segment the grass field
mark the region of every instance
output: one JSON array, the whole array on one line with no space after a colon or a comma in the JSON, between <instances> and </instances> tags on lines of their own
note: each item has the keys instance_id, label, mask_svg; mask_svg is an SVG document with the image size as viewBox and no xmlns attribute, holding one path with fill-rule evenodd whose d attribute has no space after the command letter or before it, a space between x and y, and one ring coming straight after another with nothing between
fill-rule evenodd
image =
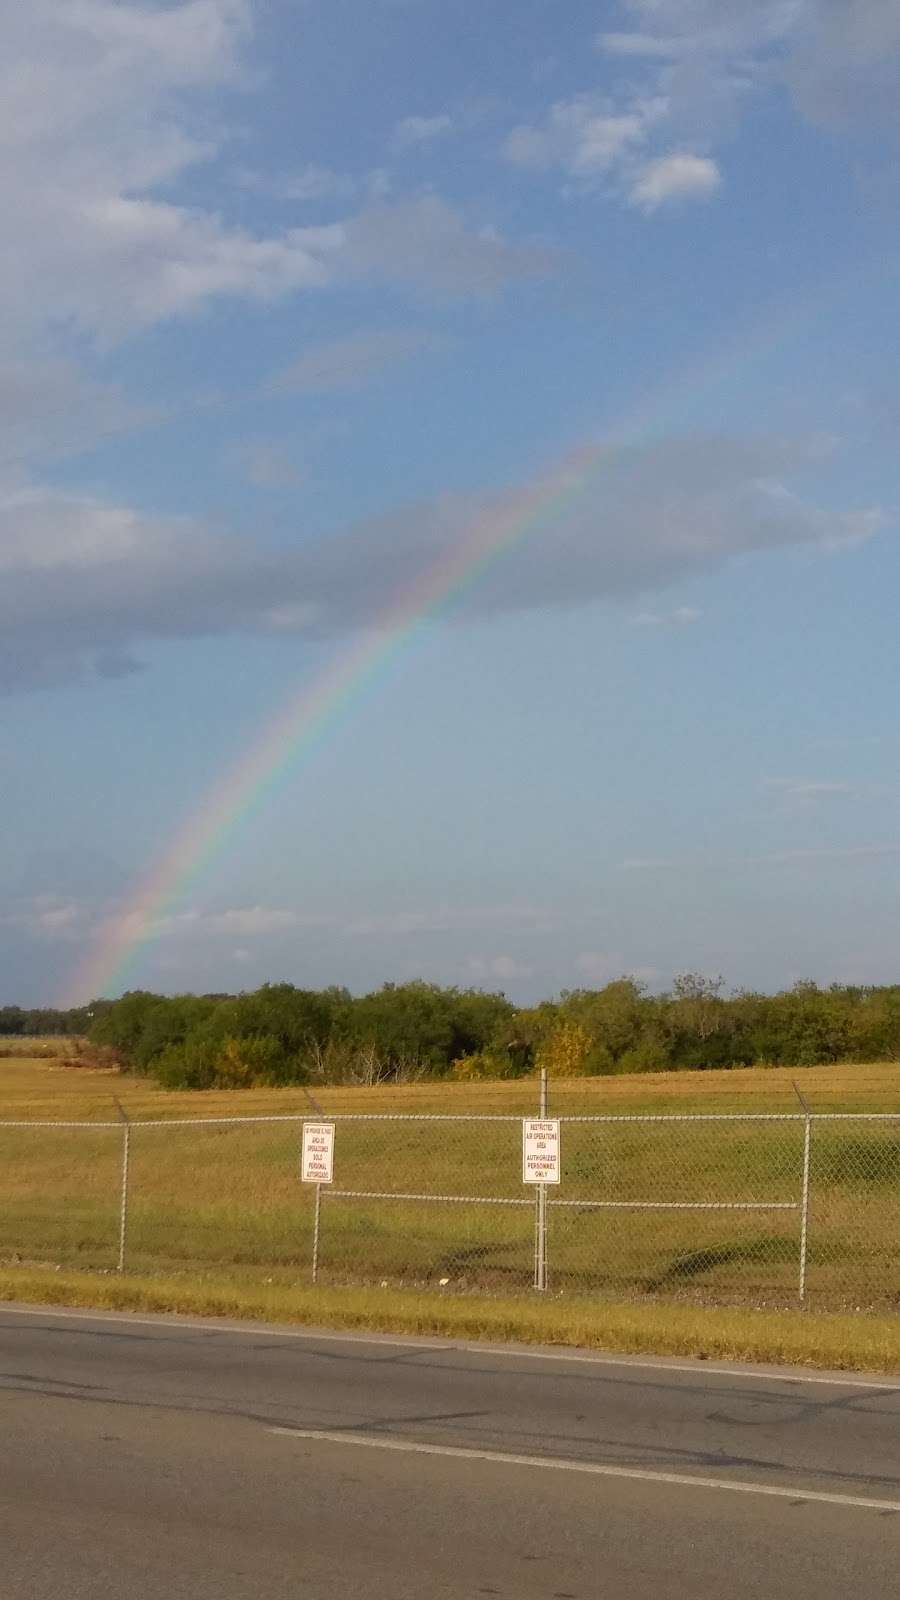
<instances>
[{"instance_id":1,"label":"grass field","mask_svg":"<svg viewBox=\"0 0 900 1600\"><path fill-rule=\"evenodd\" d=\"M773 1112L794 1111L798 1107L796 1083L813 1111L900 1112L900 1063L873 1063L804 1068L756 1068L725 1071L663 1073L575 1080L554 1080L551 1084L551 1110L559 1114L736 1111ZM114 1117L116 1097L133 1119L310 1113L310 1101L302 1089L177 1092L163 1091L149 1081L86 1068L60 1070L59 1060L71 1051L72 1040L0 1040L0 1118L103 1120ZM537 1084L531 1079L516 1082L444 1083L366 1088L314 1088L314 1098L326 1113L398 1110L461 1113L507 1112L518 1115L537 1111ZM17 1054L7 1057L4 1050L14 1046Z\"/></svg>"},{"instance_id":2,"label":"grass field","mask_svg":"<svg viewBox=\"0 0 900 1600\"><path fill-rule=\"evenodd\" d=\"M42 1055L0 1058L0 1120L77 1121L83 1128L0 1129L0 1261L38 1269L110 1271L117 1264L122 1130L89 1125L118 1120L120 1105L132 1121L127 1256L129 1271L172 1274L194 1284L225 1271L245 1291L271 1286L293 1292L310 1282L313 1196L297 1179L299 1127L291 1123L142 1128L140 1122L235 1116L411 1114L409 1121L339 1121L335 1185L352 1191L482 1196L493 1205L347 1199L324 1194L319 1279L335 1287L366 1283L417 1290L518 1292L532 1282L535 1209L521 1182L519 1116L537 1110L535 1082L350 1089L168 1093L147 1082ZM814 1111L884 1112L900 1109L900 1067L881 1064L788 1071L760 1070L553 1082L550 1110L564 1116L776 1112L794 1119L780 1122L565 1123L563 1183L551 1198L548 1244L550 1288L564 1295L706 1304L737 1302L760 1308L791 1307L797 1301L804 1129L793 1079ZM813 1305L895 1309L900 1303L900 1248L896 1220L900 1183L900 1122L816 1124L812 1152L808 1288ZM794 1210L649 1210L647 1201L693 1206L750 1201ZM437 1113L499 1120L443 1122L412 1119ZM619 1201L620 1210L590 1209L597 1198Z\"/></svg>"}]
</instances>

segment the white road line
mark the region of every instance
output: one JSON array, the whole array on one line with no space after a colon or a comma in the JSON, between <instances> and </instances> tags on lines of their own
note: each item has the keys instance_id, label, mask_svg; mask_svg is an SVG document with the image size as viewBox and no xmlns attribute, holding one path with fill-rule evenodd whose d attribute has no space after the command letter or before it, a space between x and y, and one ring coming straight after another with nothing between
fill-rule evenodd
<instances>
[{"instance_id":1,"label":"white road line","mask_svg":"<svg viewBox=\"0 0 900 1600\"><path fill-rule=\"evenodd\" d=\"M271 1426L267 1431L272 1434L313 1442L341 1444L389 1451L564 1471L596 1476L674 1486L720 1490L802 1501L896 1513L900 1512L900 1502L866 1498L744 1481L703 1477L551 1457L541 1457L374 1437L366 1435Z\"/></svg>"},{"instance_id":2,"label":"white road line","mask_svg":"<svg viewBox=\"0 0 900 1600\"><path fill-rule=\"evenodd\" d=\"M697 1360L692 1363L625 1355L528 1348L499 1344L458 1341L449 1337L428 1339L291 1327L281 1328L258 1322L225 1323L214 1319L192 1320L173 1314L153 1317L97 1311L7 1305L0 1301L0 1317L7 1315L143 1327L185 1332L222 1333L252 1337L269 1337L317 1343L359 1344L377 1347L429 1351L435 1353L459 1353L513 1360L530 1360L686 1374L696 1377L715 1376L758 1382L797 1383L882 1392L900 1392L900 1380L808 1373L792 1367L782 1371L752 1367L720 1366Z\"/></svg>"}]
</instances>

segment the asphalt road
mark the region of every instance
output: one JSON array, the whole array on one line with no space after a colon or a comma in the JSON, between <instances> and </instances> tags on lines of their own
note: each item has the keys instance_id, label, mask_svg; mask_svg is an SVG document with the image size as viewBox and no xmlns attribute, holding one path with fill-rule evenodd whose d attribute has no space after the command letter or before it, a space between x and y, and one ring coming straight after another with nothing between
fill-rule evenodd
<instances>
[{"instance_id":1,"label":"asphalt road","mask_svg":"<svg viewBox=\"0 0 900 1600\"><path fill-rule=\"evenodd\" d=\"M900 1567L900 1384L691 1364L537 1354L429 1341L385 1340L165 1319L96 1316L4 1307L0 1309L0 1597L4 1600L181 1600L271 1600L449 1600L492 1595L518 1600L829 1600L896 1596Z\"/></svg>"}]
</instances>

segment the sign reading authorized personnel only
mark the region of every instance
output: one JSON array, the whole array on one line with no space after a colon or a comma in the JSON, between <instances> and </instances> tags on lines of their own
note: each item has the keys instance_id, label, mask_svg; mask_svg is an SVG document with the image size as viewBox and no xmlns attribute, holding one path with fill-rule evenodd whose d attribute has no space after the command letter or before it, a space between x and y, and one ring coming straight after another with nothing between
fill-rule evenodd
<instances>
[{"instance_id":1,"label":"sign reading authorized personnel only","mask_svg":"<svg viewBox=\"0 0 900 1600\"><path fill-rule=\"evenodd\" d=\"M523 1183L560 1184L560 1122L555 1119L523 1119Z\"/></svg>"},{"instance_id":2,"label":"sign reading authorized personnel only","mask_svg":"<svg viewBox=\"0 0 900 1600\"><path fill-rule=\"evenodd\" d=\"M304 1122L303 1129L301 1167L301 1178L304 1183L329 1184L333 1181L334 1137L335 1129L334 1124Z\"/></svg>"}]
</instances>

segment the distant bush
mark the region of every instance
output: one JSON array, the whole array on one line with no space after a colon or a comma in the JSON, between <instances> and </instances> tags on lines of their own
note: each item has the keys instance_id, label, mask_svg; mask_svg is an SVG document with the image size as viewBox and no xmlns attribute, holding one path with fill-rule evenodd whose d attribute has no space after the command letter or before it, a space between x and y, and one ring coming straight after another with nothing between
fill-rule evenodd
<instances>
[{"instance_id":1,"label":"distant bush","mask_svg":"<svg viewBox=\"0 0 900 1600\"><path fill-rule=\"evenodd\" d=\"M341 987L312 991L283 983L236 995L163 995L134 990L115 1001L98 1001L76 1013L40 1013L60 1035L59 1017L80 1017L94 1047L135 1073L147 1073L168 1087L202 1088L292 1084L409 1082L427 1078L515 1078L543 1066L555 1077L721 1068L772 1063L798 1067L840 1060L900 1060L900 986L872 987L802 983L772 996L744 991L725 995L723 980L688 973L676 979L670 992L650 996L641 984L625 976L597 990L565 991L554 1000L516 1009L503 995L416 982L389 985L357 998ZM37 1014L8 1006L0 1014L10 1048L23 1036L21 1024Z\"/></svg>"},{"instance_id":2,"label":"distant bush","mask_svg":"<svg viewBox=\"0 0 900 1600\"><path fill-rule=\"evenodd\" d=\"M93 1020L96 1008L104 1009L112 1002L98 1001L94 1005L62 1010L47 1008L24 1008L14 1005L0 1006L0 1037L69 1037L85 1035Z\"/></svg>"}]
</instances>

